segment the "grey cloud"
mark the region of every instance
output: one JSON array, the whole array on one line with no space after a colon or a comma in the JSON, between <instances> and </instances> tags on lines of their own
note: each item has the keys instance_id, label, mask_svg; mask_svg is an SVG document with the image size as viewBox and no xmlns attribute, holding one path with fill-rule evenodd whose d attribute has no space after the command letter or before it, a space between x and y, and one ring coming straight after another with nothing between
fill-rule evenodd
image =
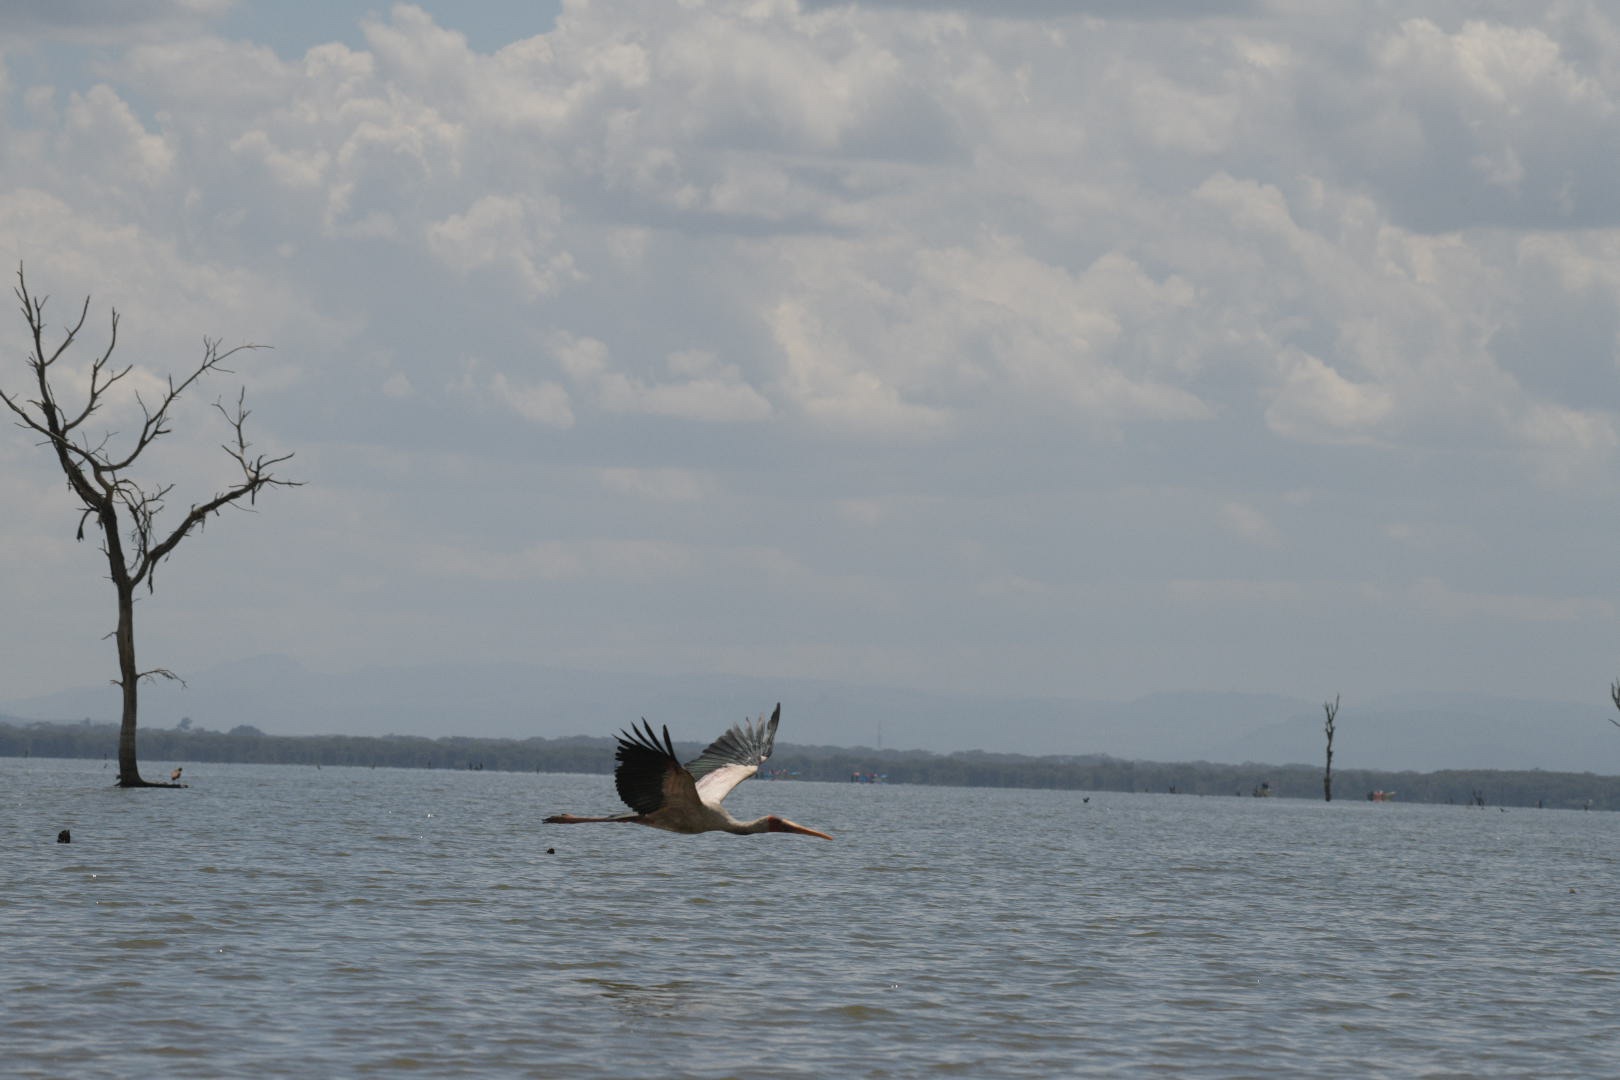
<instances>
[{"instance_id":1,"label":"grey cloud","mask_svg":"<svg viewBox=\"0 0 1620 1080\"><path fill-rule=\"evenodd\" d=\"M1197 17L1261 13L1260 4L873 1L821 20L763 4L739 33L738 5L584 4L522 58L426 48L442 37L416 16L399 20L395 53L332 50L281 66L238 42L205 45L235 80L166 78L167 57L206 54L184 34L106 64L101 98L23 102L32 75L10 91L19 134L0 161L0 251L24 252L44 288L119 304L133 355L186 357L200 332L272 342L244 373L265 446L295 450L305 487L197 546L154 604L152 654L186 668L263 647L331 664L477 654L608 667L710 669L1127 695L1166 685L1215 684L1306 692L1350 662L1370 686L1466 684L1539 693L1603 663L1609 624L1564 604L1602 578L1620 501L1541 488L1524 445L1613 471L1603 425L1619 402L1610 242L1567 229L1612 212L1591 185L1610 122L1550 81L1517 127L1468 98L1468 81L1415 62L1393 81L1380 66L1381 13L1304 12L1213 34ZM47 460L5 428L0 443L0 577L19 582L18 608L54 609L34 552L59 552L72 523ZM37 683L57 679L105 616L97 593L59 636L0 629L0 652ZM186 5L7 7L1 26L107 27L120 19L190 18ZM119 99L158 107L122 141L84 136L69 113ZM1540 262L1498 232L1412 236L1467 221L1555 223ZM576 379L548 344L565 334L603 343L595 380ZM618 477L691 475L705 499L648 499ZM639 551L651 562L623 580L552 574L550 560L607 568ZM143 144L174 154L173 167L141 189L123 161ZM563 403L498 399L495 375L520 392L565 386L572 427L555 422ZM1343 428L1360 395L1391 406L1345 439L1311 436ZM979 19L942 36L909 13L944 7ZM1108 15L1094 33L1056 35L1035 19ZM1505 146L1524 168L1514 185L1479 172ZM225 638L214 615L239 608L252 642ZM707 380L718 390L708 411L671 392ZM553 291L532 282L560 254L573 260ZM1479 661L1495 654L1550 658L1535 669ZM1278 433L1267 414L1291 406L1295 430ZM188 436L209 461L218 439L187 427ZM230 593L244 560L268 571ZM1568 61L1606 87L1599 59ZM750 423L713 423L729 400Z\"/></svg>"},{"instance_id":2,"label":"grey cloud","mask_svg":"<svg viewBox=\"0 0 1620 1080\"><path fill-rule=\"evenodd\" d=\"M1612 183L1614 147L1620 143L1611 63L1569 26L1473 21L1453 30L1420 17L1401 22L1370 25L1353 44L1314 50L1318 62L1302 70L1294 98L1299 133L1314 152L1318 166L1334 181L1372 192L1398 223L1420 232L1437 233L1478 226L1557 230L1612 226L1620 222L1620 189Z\"/></svg>"},{"instance_id":3,"label":"grey cloud","mask_svg":"<svg viewBox=\"0 0 1620 1080\"><path fill-rule=\"evenodd\" d=\"M1616 342L1620 340L1620 310L1612 289L1592 288L1573 294L1554 281L1531 278L1525 283L1525 293L1508 324L1491 336L1490 353L1534 395L1578 408L1597 408L1620 412L1620 368L1616 362Z\"/></svg>"},{"instance_id":4,"label":"grey cloud","mask_svg":"<svg viewBox=\"0 0 1620 1080\"><path fill-rule=\"evenodd\" d=\"M60 0L13 0L0 6L0 33L25 38L59 38L78 41L93 41L128 35L131 31L146 28L153 29L183 23L204 21L223 12L228 5L217 0Z\"/></svg>"},{"instance_id":5,"label":"grey cloud","mask_svg":"<svg viewBox=\"0 0 1620 1080\"><path fill-rule=\"evenodd\" d=\"M1258 13L1263 5L1257 0L855 0L801 0L802 7L813 9L851 7L908 9L922 11L952 10L972 15L1020 19L1030 19L1085 15L1108 18L1138 20L1171 19L1197 19Z\"/></svg>"},{"instance_id":6,"label":"grey cloud","mask_svg":"<svg viewBox=\"0 0 1620 1080\"><path fill-rule=\"evenodd\" d=\"M1558 230L1611 227L1620 223L1620 189L1612 181L1615 147L1620 145L1620 126L1570 125L1551 115L1543 125L1513 134L1484 132L1455 111L1434 104L1405 114L1421 133L1415 145L1401 146L1385 140L1378 129L1354 123L1319 122L1307 110L1302 128L1322 153L1320 159L1337 181L1373 192L1398 223L1422 233L1441 233L1478 226ZM1518 174L1510 179L1492 177L1490 159L1508 155Z\"/></svg>"}]
</instances>

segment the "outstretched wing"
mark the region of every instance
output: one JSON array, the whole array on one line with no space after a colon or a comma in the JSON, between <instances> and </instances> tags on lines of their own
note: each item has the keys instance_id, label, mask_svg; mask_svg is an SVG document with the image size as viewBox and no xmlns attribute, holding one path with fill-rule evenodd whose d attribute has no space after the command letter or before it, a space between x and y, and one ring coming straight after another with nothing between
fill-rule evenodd
<instances>
[{"instance_id":1,"label":"outstretched wing","mask_svg":"<svg viewBox=\"0 0 1620 1080\"><path fill-rule=\"evenodd\" d=\"M698 757L687 763L686 770L696 781L696 794L709 806L716 806L742 781L756 774L759 767L771 754L780 716L779 702L767 723L763 716L756 722L746 720L732 727L705 749Z\"/></svg>"},{"instance_id":2,"label":"outstretched wing","mask_svg":"<svg viewBox=\"0 0 1620 1080\"><path fill-rule=\"evenodd\" d=\"M621 799L638 814L650 815L670 805L697 806L699 801L691 773L680 764L674 753L667 728L663 730L662 744L644 717L641 728L619 733L616 757L615 784Z\"/></svg>"}]
</instances>

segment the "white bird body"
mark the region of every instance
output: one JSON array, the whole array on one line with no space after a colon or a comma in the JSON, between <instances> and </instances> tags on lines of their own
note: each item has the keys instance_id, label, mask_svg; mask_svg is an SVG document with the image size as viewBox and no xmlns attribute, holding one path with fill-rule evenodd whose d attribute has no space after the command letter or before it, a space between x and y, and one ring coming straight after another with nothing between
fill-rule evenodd
<instances>
[{"instance_id":1,"label":"white bird body","mask_svg":"<svg viewBox=\"0 0 1620 1080\"><path fill-rule=\"evenodd\" d=\"M742 781L754 775L772 751L780 714L779 703L769 720L745 721L729 729L685 766L678 761L666 726L661 741L644 718L642 728L620 733L616 755L615 785L621 798L635 814L588 818L565 813L545 818L546 823L567 824L602 822L636 823L683 834L722 831L737 834L788 832L833 839L826 834L771 814L746 823L732 816L720 803Z\"/></svg>"}]
</instances>

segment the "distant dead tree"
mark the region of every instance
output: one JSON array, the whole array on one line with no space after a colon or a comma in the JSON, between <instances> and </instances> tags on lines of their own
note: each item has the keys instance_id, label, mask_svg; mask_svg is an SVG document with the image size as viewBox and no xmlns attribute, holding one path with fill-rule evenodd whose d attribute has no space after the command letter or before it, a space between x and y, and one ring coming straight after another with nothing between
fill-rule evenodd
<instances>
[{"instance_id":1,"label":"distant dead tree","mask_svg":"<svg viewBox=\"0 0 1620 1080\"><path fill-rule=\"evenodd\" d=\"M1620 679L1611 684L1611 697L1618 710L1620 708ZM1610 722L1620 726L1620 720L1610 717Z\"/></svg>"},{"instance_id":2,"label":"distant dead tree","mask_svg":"<svg viewBox=\"0 0 1620 1080\"><path fill-rule=\"evenodd\" d=\"M90 363L84 396L65 407L57 395L61 386L77 387L82 381L52 370L77 339L88 317L90 298L86 298L77 317L54 347L46 346L45 298L31 293L20 265L14 290L31 337L31 351L25 362L33 382L27 393L11 394L0 388L0 398L19 419L19 425L42 437L42 445L50 447L81 509L76 539L83 541L88 520L95 522L117 597L116 646L122 702L117 784L122 787L178 787L144 781L138 771L136 744L139 681L159 676L179 681L174 673L162 667L141 671L136 662L133 613L136 590L143 585L152 593L155 568L190 534L201 531L208 519L242 500L252 505L261 489L298 484L276 476L273 469L293 456L250 455L246 432L245 389L232 407L215 402L230 431L223 448L241 473L236 481L204 502L194 503L173 528L160 528L158 520L173 484L155 485L129 477L128 472L157 440L170 432L171 410L181 395L207 374L232 374L223 364L237 353L262 347L250 343L222 350L218 339L203 338L203 359L183 379L168 376L166 388L150 402L138 392L134 396L142 415L137 428L116 450L112 445L119 433L107 430L93 434L84 427L107 403L108 393L134 369L112 364L120 318L113 309L108 344Z\"/></svg>"},{"instance_id":3,"label":"distant dead tree","mask_svg":"<svg viewBox=\"0 0 1620 1080\"><path fill-rule=\"evenodd\" d=\"M1336 716L1339 708L1339 695L1336 695L1332 703L1324 702L1324 708L1326 716L1325 724L1326 746L1326 764L1323 780L1325 801L1332 802L1332 774L1333 742Z\"/></svg>"}]
</instances>

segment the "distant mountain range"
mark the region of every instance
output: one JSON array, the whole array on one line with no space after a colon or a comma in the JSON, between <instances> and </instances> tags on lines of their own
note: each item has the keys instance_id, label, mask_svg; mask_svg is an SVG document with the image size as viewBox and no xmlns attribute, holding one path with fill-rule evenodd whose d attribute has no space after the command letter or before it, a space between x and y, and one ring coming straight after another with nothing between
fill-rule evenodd
<instances>
[{"instance_id":1,"label":"distant mountain range","mask_svg":"<svg viewBox=\"0 0 1620 1080\"><path fill-rule=\"evenodd\" d=\"M805 745L1074 755L1101 754L1140 760L1319 764L1324 750L1321 703L1264 694L1181 692L1155 694L1125 702L939 693L808 680L725 676L630 675L503 664L375 668L340 674L316 672L285 656L264 656L190 674L186 689L167 682L142 687L142 727L171 727L188 717L194 726L222 730L248 724L269 733L513 737L608 734L642 717L669 726L677 739L701 741L723 725L783 703L782 741ZM1592 705L1439 694L1358 699L1347 692L1337 722L1336 769L1544 769L1620 774L1620 731L1607 721L1613 707L1601 694ZM116 720L118 691L107 685L0 703L0 713L27 720Z\"/></svg>"}]
</instances>

